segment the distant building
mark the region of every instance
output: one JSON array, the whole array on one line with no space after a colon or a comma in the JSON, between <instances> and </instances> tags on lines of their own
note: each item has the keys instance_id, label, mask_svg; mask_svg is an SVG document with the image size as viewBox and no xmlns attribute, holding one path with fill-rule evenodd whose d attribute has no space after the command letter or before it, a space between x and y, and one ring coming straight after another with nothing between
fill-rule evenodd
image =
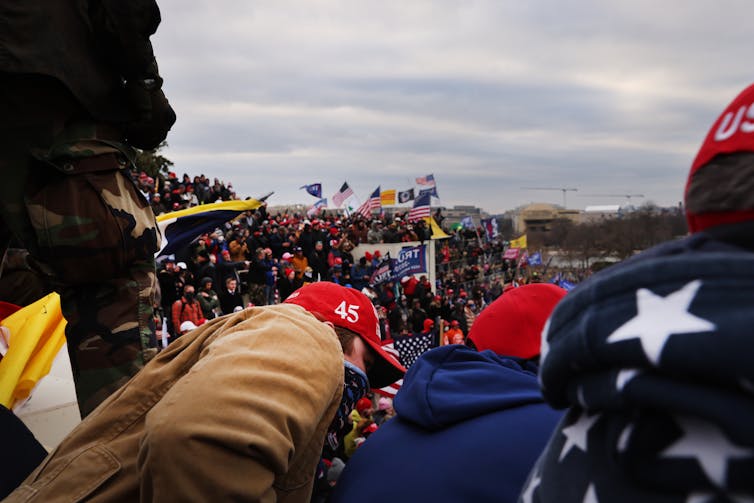
<instances>
[{"instance_id":1,"label":"distant building","mask_svg":"<svg viewBox=\"0 0 754 503\"><path fill-rule=\"evenodd\" d=\"M512 216L514 227L514 232L521 234L528 232L549 232L554 221L560 219L568 219L575 223L579 222L581 215L581 211L565 209L556 205L545 203L533 203L513 210Z\"/></svg>"},{"instance_id":2,"label":"distant building","mask_svg":"<svg viewBox=\"0 0 754 503\"><path fill-rule=\"evenodd\" d=\"M471 216L475 226L480 226L480 220L484 218L490 218L487 213L473 205L458 205L451 208L442 208L442 214L445 218L444 225L448 227L455 223L459 223L462 219L468 216Z\"/></svg>"},{"instance_id":3,"label":"distant building","mask_svg":"<svg viewBox=\"0 0 754 503\"><path fill-rule=\"evenodd\" d=\"M588 223L608 219L618 218L625 212L625 208L623 208L619 205L597 205L595 206L587 206L582 214L581 223Z\"/></svg>"}]
</instances>

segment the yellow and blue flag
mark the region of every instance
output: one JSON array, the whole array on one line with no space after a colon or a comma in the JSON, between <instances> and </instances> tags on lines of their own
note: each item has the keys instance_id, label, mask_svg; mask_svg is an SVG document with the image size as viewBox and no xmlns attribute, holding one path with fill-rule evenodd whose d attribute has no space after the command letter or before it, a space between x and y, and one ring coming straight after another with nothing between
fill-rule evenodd
<instances>
[{"instance_id":1,"label":"yellow and blue flag","mask_svg":"<svg viewBox=\"0 0 754 503\"><path fill-rule=\"evenodd\" d=\"M219 202L197 206L173 212L162 214L156 217L158 227L162 235L161 249L155 254L155 258L173 254L187 245L204 233L211 232L216 228L233 219L243 212L256 209L263 203L255 199L248 199Z\"/></svg>"}]
</instances>

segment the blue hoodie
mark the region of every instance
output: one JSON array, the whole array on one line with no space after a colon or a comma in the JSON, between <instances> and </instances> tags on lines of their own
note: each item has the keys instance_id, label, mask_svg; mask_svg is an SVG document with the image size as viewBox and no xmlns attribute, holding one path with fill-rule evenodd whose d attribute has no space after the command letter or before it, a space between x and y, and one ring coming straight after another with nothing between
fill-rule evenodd
<instances>
[{"instance_id":1,"label":"blue hoodie","mask_svg":"<svg viewBox=\"0 0 754 503\"><path fill-rule=\"evenodd\" d=\"M497 355L491 351L478 352L461 345L450 345L425 352L407 372L402 388L393 401L397 416L383 424L355 453L338 481L332 500L336 502L385 503L432 501L514 502L530 471L562 414L544 404L537 382L536 369L532 364Z\"/></svg>"}]
</instances>

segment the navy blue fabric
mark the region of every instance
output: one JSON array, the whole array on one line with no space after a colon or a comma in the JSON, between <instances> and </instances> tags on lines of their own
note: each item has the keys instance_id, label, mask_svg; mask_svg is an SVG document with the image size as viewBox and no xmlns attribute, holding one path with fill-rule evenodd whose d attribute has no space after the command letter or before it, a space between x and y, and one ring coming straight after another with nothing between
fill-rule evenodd
<instances>
[{"instance_id":1,"label":"navy blue fabric","mask_svg":"<svg viewBox=\"0 0 754 503\"><path fill-rule=\"evenodd\" d=\"M0 499L4 498L14 490L41 462L46 457L47 452L21 420L2 405L0 405L0 456Z\"/></svg>"},{"instance_id":2,"label":"navy blue fabric","mask_svg":"<svg viewBox=\"0 0 754 503\"><path fill-rule=\"evenodd\" d=\"M461 345L450 345L431 350L423 354L406 373L403 386L395 398L394 405L397 415L385 423L360 446L348 463L338 482L332 502L393 502L452 501L497 502L515 501L528 474L562 414L544 404L539 390L533 365L497 355L490 351L477 352Z\"/></svg>"},{"instance_id":3,"label":"navy blue fabric","mask_svg":"<svg viewBox=\"0 0 754 503\"><path fill-rule=\"evenodd\" d=\"M718 229L659 246L593 277L567 295L555 309L545 329L540 376L544 397L555 407L570 407L523 491L522 501L559 502L603 501L620 502L750 501L754 493L754 267L754 255L745 245L751 233L738 240L726 238L751 227L747 224Z\"/></svg>"}]
</instances>

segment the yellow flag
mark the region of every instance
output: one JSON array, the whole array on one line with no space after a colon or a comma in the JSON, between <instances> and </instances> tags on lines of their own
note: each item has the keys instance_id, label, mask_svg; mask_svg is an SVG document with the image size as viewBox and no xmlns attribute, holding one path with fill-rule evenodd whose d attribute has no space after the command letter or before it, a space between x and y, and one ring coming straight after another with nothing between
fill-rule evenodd
<instances>
[{"instance_id":1,"label":"yellow flag","mask_svg":"<svg viewBox=\"0 0 754 503\"><path fill-rule=\"evenodd\" d=\"M21 309L3 320L0 324L10 331L8 351L0 362L0 403L11 410L16 403L27 398L39 380L49 373L53 361L65 342L65 328L66 322L62 315L59 294L52 293Z\"/></svg>"},{"instance_id":2,"label":"yellow flag","mask_svg":"<svg viewBox=\"0 0 754 503\"><path fill-rule=\"evenodd\" d=\"M395 205L396 197L396 189L389 189L387 190L382 190L380 194L381 204L383 206L391 206Z\"/></svg>"},{"instance_id":3,"label":"yellow flag","mask_svg":"<svg viewBox=\"0 0 754 503\"><path fill-rule=\"evenodd\" d=\"M437 223L433 217L429 217L430 226L432 233L431 239L435 240L436 239L440 239L449 238L450 236L444 232L440 226Z\"/></svg>"},{"instance_id":4,"label":"yellow flag","mask_svg":"<svg viewBox=\"0 0 754 503\"><path fill-rule=\"evenodd\" d=\"M527 247L527 235L525 234L518 238L510 241L510 243L509 247L511 248L515 248L526 249Z\"/></svg>"}]
</instances>

